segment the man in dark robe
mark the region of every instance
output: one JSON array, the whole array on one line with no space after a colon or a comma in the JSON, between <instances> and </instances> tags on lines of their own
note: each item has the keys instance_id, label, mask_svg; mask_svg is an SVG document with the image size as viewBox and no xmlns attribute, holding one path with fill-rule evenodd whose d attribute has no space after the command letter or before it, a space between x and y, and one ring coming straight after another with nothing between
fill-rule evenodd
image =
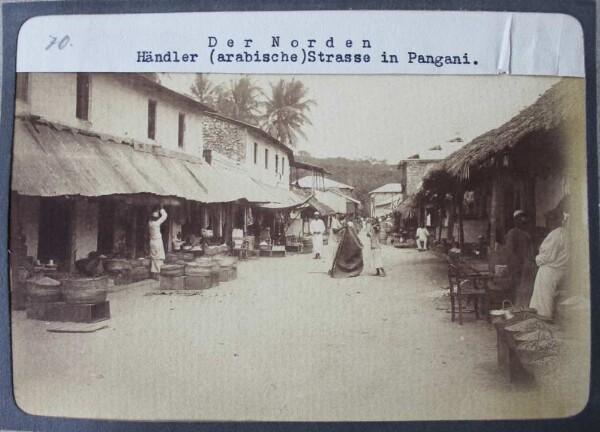
<instances>
[{"instance_id":1,"label":"man in dark robe","mask_svg":"<svg viewBox=\"0 0 600 432\"><path fill-rule=\"evenodd\" d=\"M515 304L526 306L529 304L529 299L533 286L531 274L532 270L532 241L530 236L525 229L527 221L527 214L522 210L518 210L513 213L515 223L515 227L510 230L506 236L507 267L510 280L510 292L514 296Z\"/></svg>"},{"instance_id":2,"label":"man in dark robe","mask_svg":"<svg viewBox=\"0 0 600 432\"><path fill-rule=\"evenodd\" d=\"M329 275L334 278L344 278L358 276L362 271L364 264L363 262L362 251L363 246L353 227L347 224L340 229L340 240Z\"/></svg>"}]
</instances>

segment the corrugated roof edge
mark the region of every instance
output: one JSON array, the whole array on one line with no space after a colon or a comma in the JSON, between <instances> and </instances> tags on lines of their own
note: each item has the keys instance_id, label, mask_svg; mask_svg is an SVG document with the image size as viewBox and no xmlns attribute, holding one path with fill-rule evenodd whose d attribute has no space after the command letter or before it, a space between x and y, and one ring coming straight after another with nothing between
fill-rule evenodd
<instances>
[{"instance_id":1,"label":"corrugated roof edge","mask_svg":"<svg viewBox=\"0 0 600 432\"><path fill-rule=\"evenodd\" d=\"M150 153L156 156L176 159L198 164L205 164L206 162L203 157L164 148L158 145L152 145L137 141L133 139L120 137L112 135L78 128L48 120L41 116L26 114L28 115L16 115L14 120L21 120L30 122L35 127L36 124L46 125L58 130L70 131L82 135L95 137L103 141L111 142L115 144L126 145L133 148L134 150L146 153Z\"/></svg>"}]
</instances>

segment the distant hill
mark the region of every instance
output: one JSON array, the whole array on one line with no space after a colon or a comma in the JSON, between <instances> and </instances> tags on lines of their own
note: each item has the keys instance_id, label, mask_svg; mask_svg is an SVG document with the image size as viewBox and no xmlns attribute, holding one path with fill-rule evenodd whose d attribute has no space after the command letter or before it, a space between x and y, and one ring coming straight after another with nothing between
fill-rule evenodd
<instances>
[{"instance_id":1,"label":"distant hill","mask_svg":"<svg viewBox=\"0 0 600 432\"><path fill-rule=\"evenodd\" d=\"M369 192L387 183L396 183L400 182L400 174L396 165L390 165L385 160L363 159L349 159L341 157L327 158L319 158L311 156L308 152L300 151L295 155L295 159L299 161L316 165L322 167L332 174L326 177L355 187L354 197L361 201L366 210L369 204L368 193ZM298 172L299 177L310 174L300 169ZM296 181L295 176L291 181Z\"/></svg>"}]
</instances>

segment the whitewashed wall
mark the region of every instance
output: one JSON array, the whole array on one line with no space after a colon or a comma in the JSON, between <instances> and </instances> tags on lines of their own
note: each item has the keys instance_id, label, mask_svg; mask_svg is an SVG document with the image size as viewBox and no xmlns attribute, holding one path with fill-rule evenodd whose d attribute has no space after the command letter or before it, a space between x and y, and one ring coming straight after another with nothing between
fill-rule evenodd
<instances>
[{"instance_id":1,"label":"whitewashed wall","mask_svg":"<svg viewBox=\"0 0 600 432\"><path fill-rule=\"evenodd\" d=\"M132 80L127 79L127 75L103 74L90 74L90 105L88 121L76 118L76 73L36 73L29 75L29 99L28 104L18 100L17 113L29 113L41 116L51 121L73 127L156 145L175 150L179 149L178 144L178 135L179 113L184 113L186 126L183 151L195 155L202 155L203 145L203 115L184 101L180 101L161 92L141 86ZM157 101L156 128L156 140L148 139L148 99Z\"/></svg>"},{"instance_id":2,"label":"whitewashed wall","mask_svg":"<svg viewBox=\"0 0 600 432\"><path fill-rule=\"evenodd\" d=\"M277 145L253 132L247 133L246 154L246 166L251 176L256 180L271 186L275 186L289 189L290 177L289 154L282 149L281 146ZM269 149L269 161L268 168L265 170L265 149ZM254 143L258 144L257 160L254 164ZM279 163L278 170L275 172L275 156L278 155Z\"/></svg>"}]
</instances>

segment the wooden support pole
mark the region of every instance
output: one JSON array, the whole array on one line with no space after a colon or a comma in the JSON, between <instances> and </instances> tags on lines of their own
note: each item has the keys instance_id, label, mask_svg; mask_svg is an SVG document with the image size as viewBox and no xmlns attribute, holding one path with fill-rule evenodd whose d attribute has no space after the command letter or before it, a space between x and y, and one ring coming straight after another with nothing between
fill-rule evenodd
<instances>
[{"instance_id":1,"label":"wooden support pole","mask_svg":"<svg viewBox=\"0 0 600 432\"><path fill-rule=\"evenodd\" d=\"M528 230L533 234L535 230L536 224L536 204L535 181L536 183L535 177L529 177L525 180L524 203L525 203L524 208L527 213L529 217Z\"/></svg>"},{"instance_id":2,"label":"wooden support pole","mask_svg":"<svg viewBox=\"0 0 600 432\"><path fill-rule=\"evenodd\" d=\"M69 209L68 233L67 244L67 268L70 273L76 272L75 264L77 248L76 244L77 236L77 215L76 200L71 200L66 203Z\"/></svg>"},{"instance_id":3,"label":"wooden support pole","mask_svg":"<svg viewBox=\"0 0 600 432\"><path fill-rule=\"evenodd\" d=\"M438 210L438 241L441 241L442 237L443 223L443 212L441 206Z\"/></svg>"},{"instance_id":4,"label":"wooden support pole","mask_svg":"<svg viewBox=\"0 0 600 432\"><path fill-rule=\"evenodd\" d=\"M497 237L497 231L503 227L504 199L504 186L503 182L499 176L494 176L492 183L492 193L490 213L490 250L492 258L495 254L495 246L499 239Z\"/></svg>"},{"instance_id":5,"label":"wooden support pole","mask_svg":"<svg viewBox=\"0 0 600 432\"><path fill-rule=\"evenodd\" d=\"M131 211L132 219L132 223L131 227L132 235L132 240L131 244L132 248L132 252L133 258L137 258L137 250L138 230L138 226L137 221L139 213L138 214L138 209L136 206L132 206L132 213Z\"/></svg>"},{"instance_id":6,"label":"wooden support pole","mask_svg":"<svg viewBox=\"0 0 600 432\"><path fill-rule=\"evenodd\" d=\"M460 187L457 194L458 217L459 233L459 242L462 249L464 246L464 238L463 211L464 191Z\"/></svg>"},{"instance_id":7,"label":"wooden support pole","mask_svg":"<svg viewBox=\"0 0 600 432\"><path fill-rule=\"evenodd\" d=\"M456 217L455 201L455 197L453 192L453 196L452 199L449 204L448 216L448 220L447 239L449 239L453 238L454 234L454 226Z\"/></svg>"}]
</instances>

